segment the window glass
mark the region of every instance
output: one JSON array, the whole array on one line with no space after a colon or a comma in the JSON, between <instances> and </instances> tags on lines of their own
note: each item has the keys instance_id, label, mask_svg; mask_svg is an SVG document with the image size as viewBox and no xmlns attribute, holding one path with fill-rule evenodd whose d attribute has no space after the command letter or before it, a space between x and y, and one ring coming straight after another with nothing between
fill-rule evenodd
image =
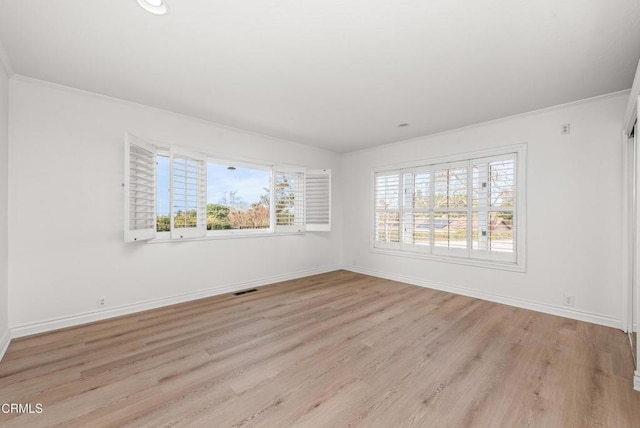
<instances>
[{"instance_id":1,"label":"window glass","mask_svg":"<svg viewBox=\"0 0 640 428\"><path fill-rule=\"evenodd\" d=\"M245 230L268 229L270 225L270 171L265 169L208 163L207 168L207 230Z\"/></svg>"},{"instance_id":2,"label":"window glass","mask_svg":"<svg viewBox=\"0 0 640 428\"><path fill-rule=\"evenodd\" d=\"M156 171L157 182L156 191L157 195L156 206L156 224L157 232L166 232L170 231L170 161L168 156L158 155L156 157Z\"/></svg>"},{"instance_id":3,"label":"window glass","mask_svg":"<svg viewBox=\"0 0 640 428\"><path fill-rule=\"evenodd\" d=\"M452 163L428 164L397 170L377 171L374 175L374 203L373 246L380 249L407 251L425 255L442 256L500 262L518 263L516 239L522 239L523 233L517 232L518 220L516 211L517 185L517 153L505 153L492 156L456 161Z\"/></svg>"}]
</instances>

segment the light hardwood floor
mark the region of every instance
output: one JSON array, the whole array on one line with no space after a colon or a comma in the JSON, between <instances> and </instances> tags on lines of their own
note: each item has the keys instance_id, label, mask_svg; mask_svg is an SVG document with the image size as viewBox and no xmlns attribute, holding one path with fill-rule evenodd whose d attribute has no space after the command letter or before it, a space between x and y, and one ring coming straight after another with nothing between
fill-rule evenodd
<instances>
[{"instance_id":1,"label":"light hardwood floor","mask_svg":"<svg viewBox=\"0 0 640 428\"><path fill-rule=\"evenodd\" d=\"M627 337L619 330L343 271L339 271L259 288L257 292L240 296L224 295L13 341L0 365L0 402L43 404L43 414L13 416L0 413L0 427L164 426L259 427L469 427L582 427L587 426L640 427L640 393L632 391L632 364Z\"/></svg>"}]
</instances>

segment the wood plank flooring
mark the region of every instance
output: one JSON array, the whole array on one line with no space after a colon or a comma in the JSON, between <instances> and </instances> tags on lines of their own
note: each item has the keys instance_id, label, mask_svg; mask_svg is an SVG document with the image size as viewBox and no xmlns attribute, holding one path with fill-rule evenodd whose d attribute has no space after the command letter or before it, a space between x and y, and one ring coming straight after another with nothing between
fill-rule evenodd
<instances>
[{"instance_id":1,"label":"wood plank flooring","mask_svg":"<svg viewBox=\"0 0 640 428\"><path fill-rule=\"evenodd\" d=\"M13 341L0 365L0 403L42 403L42 414L0 414L1 427L174 426L248 427L562 427L640 427L640 393L632 390L633 367L626 335L622 331L344 271L339 271L259 288L257 292L241 296L223 295Z\"/></svg>"}]
</instances>

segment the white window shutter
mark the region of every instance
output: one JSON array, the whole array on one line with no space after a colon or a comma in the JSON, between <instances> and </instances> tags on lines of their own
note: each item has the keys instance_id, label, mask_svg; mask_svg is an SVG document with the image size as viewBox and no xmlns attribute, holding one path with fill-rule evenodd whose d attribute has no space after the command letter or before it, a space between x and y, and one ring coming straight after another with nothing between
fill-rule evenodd
<instances>
[{"instance_id":1,"label":"white window shutter","mask_svg":"<svg viewBox=\"0 0 640 428\"><path fill-rule=\"evenodd\" d=\"M401 191L401 172L398 170L374 173L374 210L375 214L374 223L374 244L375 248L400 249L400 213Z\"/></svg>"},{"instance_id":2,"label":"white window shutter","mask_svg":"<svg viewBox=\"0 0 640 428\"><path fill-rule=\"evenodd\" d=\"M171 216L170 220L171 230L171 239L181 239L194 238L206 236L207 231L206 206L206 155L177 147L173 145L170 150L171 180Z\"/></svg>"},{"instance_id":3,"label":"white window shutter","mask_svg":"<svg viewBox=\"0 0 640 428\"><path fill-rule=\"evenodd\" d=\"M126 133L125 144L125 179L124 183L125 205L125 219L124 238L125 242L140 241L154 239L156 232L156 151L155 146Z\"/></svg>"},{"instance_id":4,"label":"white window shutter","mask_svg":"<svg viewBox=\"0 0 640 428\"><path fill-rule=\"evenodd\" d=\"M515 154L472 159L473 179L473 195L472 218L473 236L472 243L473 257L510 262L516 262L517 237L516 204L517 175Z\"/></svg>"},{"instance_id":5,"label":"white window shutter","mask_svg":"<svg viewBox=\"0 0 640 428\"><path fill-rule=\"evenodd\" d=\"M305 231L305 217L304 188L305 174L303 170L287 168L288 167L276 167L273 171L273 202L274 211L273 216L274 232L301 232Z\"/></svg>"},{"instance_id":6,"label":"white window shutter","mask_svg":"<svg viewBox=\"0 0 640 428\"><path fill-rule=\"evenodd\" d=\"M321 170L308 170L306 173L306 179L305 183L306 191L305 197L306 205L306 231L331 231L331 170L327 169Z\"/></svg>"}]
</instances>

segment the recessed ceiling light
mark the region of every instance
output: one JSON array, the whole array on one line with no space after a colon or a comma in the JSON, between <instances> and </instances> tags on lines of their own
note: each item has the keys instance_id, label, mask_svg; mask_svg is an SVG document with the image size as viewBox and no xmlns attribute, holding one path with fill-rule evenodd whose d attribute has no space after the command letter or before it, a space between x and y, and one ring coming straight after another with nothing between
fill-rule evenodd
<instances>
[{"instance_id":1,"label":"recessed ceiling light","mask_svg":"<svg viewBox=\"0 0 640 428\"><path fill-rule=\"evenodd\" d=\"M165 0L137 0L139 5L146 10L151 13L158 15L163 15L167 13L168 9Z\"/></svg>"},{"instance_id":2,"label":"recessed ceiling light","mask_svg":"<svg viewBox=\"0 0 640 428\"><path fill-rule=\"evenodd\" d=\"M397 126L399 127L408 127L409 125L409 123L402 123Z\"/></svg>"}]
</instances>

